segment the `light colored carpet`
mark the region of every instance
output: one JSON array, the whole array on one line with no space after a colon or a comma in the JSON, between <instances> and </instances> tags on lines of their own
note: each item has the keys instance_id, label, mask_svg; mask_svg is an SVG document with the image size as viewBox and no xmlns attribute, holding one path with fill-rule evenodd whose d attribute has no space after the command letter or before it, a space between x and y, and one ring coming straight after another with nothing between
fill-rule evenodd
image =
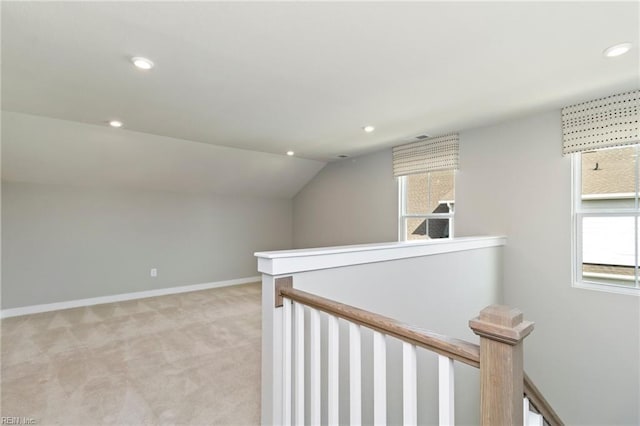
<instances>
[{"instance_id":1,"label":"light colored carpet","mask_svg":"<svg viewBox=\"0 0 640 426\"><path fill-rule=\"evenodd\" d=\"M259 424L260 402L260 343L261 339L260 288L258 284L237 286L11 318L2 321L1 415L33 418L40 425L168 425L173 424L196 425L244 425Z\"/></svg>"}]
</instances>

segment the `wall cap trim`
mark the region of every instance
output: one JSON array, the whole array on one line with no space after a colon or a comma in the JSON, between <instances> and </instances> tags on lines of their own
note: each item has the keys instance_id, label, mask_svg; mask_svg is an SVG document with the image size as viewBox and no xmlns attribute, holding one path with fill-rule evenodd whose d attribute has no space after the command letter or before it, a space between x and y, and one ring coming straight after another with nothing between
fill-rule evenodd
<instances>
[{"instance_id":1,"label":"wall cap trim","mask_svg":"<svg viewBox=\"0 0 640 426\"><path fill-rule=\"evenodd\" d=\"M254 254L258 259L258 271L264 274L273 275L280 275L346 266L394 260L431 255L501 246L506 245L506 236L478 236L476 237L465 237L414 242L393 242L357 245L264 252L258 252Z\"/></svg>"}]
</instances>

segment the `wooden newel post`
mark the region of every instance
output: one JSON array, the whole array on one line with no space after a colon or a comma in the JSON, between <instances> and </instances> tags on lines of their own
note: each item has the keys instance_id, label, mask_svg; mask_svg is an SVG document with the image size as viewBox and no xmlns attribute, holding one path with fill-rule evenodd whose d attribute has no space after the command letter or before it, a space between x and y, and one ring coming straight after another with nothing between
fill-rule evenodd
<instances>
[{"instance_id":1,"label":"wooden newel post","mask_svg":"<svg viewBox=\"0 0 640 426\"><path fill-rule=\"evenodd\" d=\"M521 310L500 305L492 305L480 311L480 316L469 321L469 326L480 338L481 411L481 426L518 426L523 424L523 340L533 330L534 324L528 321L523 321L523 316Z\"/></svg>"}]
</instances>

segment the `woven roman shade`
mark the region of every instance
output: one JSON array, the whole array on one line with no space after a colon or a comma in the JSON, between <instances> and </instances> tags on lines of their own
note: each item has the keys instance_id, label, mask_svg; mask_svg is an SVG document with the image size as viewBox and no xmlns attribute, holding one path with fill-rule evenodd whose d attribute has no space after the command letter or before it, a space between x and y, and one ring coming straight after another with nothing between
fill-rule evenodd
<instances>
[{"instance_id":1,"label":"woven roman shade","mask_svg":"<svg viewBox=\"0 0 640 426\"><path fill-rule=\"evenodd\" d=\"M398 146L393 148L393 171L395 177L441 170L449 170L458 169L459 147L459 136L457 132L445 135L426 139L419 141Z\"/></svg>"},{"instance_id":2,"label":"woven roman shade","mask_svg":"<svg viewBox=\"0 0 640 426\"><path fill-rule=\"evenodd\" d=\"M639 118L640 114L640 90L635 90L562 108L563 145L563 154L575 153L590 150L640 143Z\"/></svg>"}]
</instances>

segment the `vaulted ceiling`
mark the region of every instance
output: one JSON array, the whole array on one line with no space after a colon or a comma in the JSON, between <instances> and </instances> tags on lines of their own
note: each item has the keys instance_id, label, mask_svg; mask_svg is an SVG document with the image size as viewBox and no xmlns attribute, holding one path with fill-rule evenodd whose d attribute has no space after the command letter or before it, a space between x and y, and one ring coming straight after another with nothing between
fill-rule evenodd
<instances>
[{"instance_id":1,"label":"vaulted ceiling","mask_svg":"<svg viewBox=\"0 0 640 426\"><path fill-rule=\"evenodd\" d=\"M113 117L124 121L126 129L184 140L282 155L292 149L301 158L329 161L341 154L356 155L393 145L415 134L436 134L473 127L638 86L639 7L637 2L590 2L2 2L2 109L102 126ZM602 50L623 40L635 43L630 54L614 59L603 58ZM156 67L147 72L134 68L129 58L140 55L154 60ZM363 125L375 125L374 133L362 132Z\"/></svg>"},{"instance_id":2,"label":"vaulted ceiling","mask_svg":"<svg viewBox=\"0 0 640 426\"><path fill-rule=\"evenodd\" d=\"M185 140L99 126L10 112L2 112L2 179L8 181L123 189L165 190L178 192L211 193L233 196L291 198L326 164L319 161L211 145Z\"/></svg>"}]
</instances>

